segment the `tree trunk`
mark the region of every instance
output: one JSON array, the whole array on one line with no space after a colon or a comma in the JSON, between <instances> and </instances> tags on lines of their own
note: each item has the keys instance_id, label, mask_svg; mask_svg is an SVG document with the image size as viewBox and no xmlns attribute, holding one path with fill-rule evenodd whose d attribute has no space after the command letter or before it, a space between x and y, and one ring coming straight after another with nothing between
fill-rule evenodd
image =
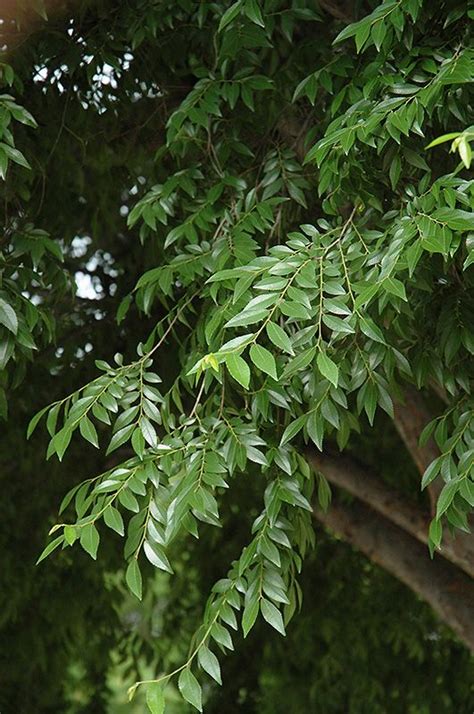
<instances>
[{"instance_id":1,"label":"tree trunk","mask_svg":"<svg viewBox=\"0 0 474 714\"><path fill-rule=\"evenodd\" d=\"M317 508L313 514L323 524L361 551L368 557L403 582L429 604L437 614L474 653L474 583L458 569L439 558L432 561L427 555L426 549L413 538L363 504L355 503L348 506L333 503L326 514Z\"/></svg>"},{"instance_id":2,"label":"tree trunk","mask_svg":"<svg viewBox=\"0 0 474 714\"><path fill-rule=\"evenodd\" d=\"M428 410L421 394L414 389L406 389L404 404L399 403L395 405L394 423L399 433L414 461L421 475L422 475L431 462L440 455L439 449L431 437L423 447L418 442L423 429L434 417ZM469 574L474 578L474 535L458 531L455 537L451 536L446 530L443 535L442 552L450 560L458 564ZM431 504L431 513L434 517L438 498L444 484L443 480L439 477L427 487Z\"/></svg>"},{"instance_id":3,"label":"tree trunk","mask_svg":"<svg viewBox=\"0 0 474 714\"><path fill-rule=\"evenodd\" d=\"M414 461L421 475L423 474L432 461L440 455L439 449L431 437L424 446L420 446L419 439L424 427L433 419L433 415L429 412L421 395L414 389L406 389L404 395L404 403L395 403L394 412L394 424ZM431 504L432 514L436 513L436 502L442 487L441 479L437 478L428 488Z\"/></svg>"},{"instance_id":4,"label":"tree trunk","mask_svg":"<svg viewBox=\"0 0 474 714\"><path fill-rule=\"evenodd\" d=\"M338 456L330 456L313 451L307 454L308 461L312 464L314 468L321 471L330 483L344 489L401 528L422 543L427 545L430 515L411 503L407 499L385 484L384 481L346 457ZM469 576L474 577L474 541L472 537L461 534L454 539L446 532L439 553L445 558L464 570ZM425 558L430 558L426 549Z\"/></svg>"}]
</instances>

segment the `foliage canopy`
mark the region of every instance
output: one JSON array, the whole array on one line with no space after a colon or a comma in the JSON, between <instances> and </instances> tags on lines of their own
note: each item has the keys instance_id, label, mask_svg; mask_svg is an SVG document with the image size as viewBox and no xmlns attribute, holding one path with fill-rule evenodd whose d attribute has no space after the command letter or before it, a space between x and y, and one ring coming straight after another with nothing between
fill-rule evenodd
<instances>
[{"instance_id":1,"label":"foliage canopy","mask_svg":"<svg viewBox=\"0 0 474 714\"><path fill-rule=\"evenodd\" d=\"M217 550L222 539L207 532L227 524L242 487L254 519L212 590L186 656L175 668L144 682L149 711L162 714L166 686L172 680L185 700L201 712L205 677L221 684L220 653L233 649L232 630L241 627L246 637L260 616L282 636L302 600L299 578L303 561L314 544L313 507L330 508L331 492L324 474L311 470L309 454L332 445L350 450L381 410L391 418L407 387L435 394L444 408L422 433L423 443L434 437L441 453L425 470L421 486L442 485L428 536L432 552L442 545L443 531L467 530L474 499L473 460L474 246L473 183L470 179L474 58L470 37L471 12L464 2L407 0L337 4L304 0L238 0L234 3L179 0L116 2L108 1L68 5L45 19L41 2L3 25L9 53L1 66L0 167L4 212L0 296L0 407L4 416L31 369L54 391L52 376L60 377L62 393L29 421L28 438L44 421L50 438L46 458L63 460L81 439L102 451L91 478L75 483L60 505L61 518L39 560L77 544L95 560L110 529L124 539L124 581L135 598L146 597L145 564L171 575L201 534ZM84 287L88 275L94 299L73 298L74 278ZM84 367L89 352L95 357L95 374Z\"/></svg>"}]
</instances>

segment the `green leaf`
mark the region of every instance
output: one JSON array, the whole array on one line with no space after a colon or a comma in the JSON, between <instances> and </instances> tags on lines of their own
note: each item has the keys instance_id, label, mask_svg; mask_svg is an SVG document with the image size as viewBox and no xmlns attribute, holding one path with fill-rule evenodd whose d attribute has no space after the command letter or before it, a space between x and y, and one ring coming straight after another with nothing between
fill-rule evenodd
<instances>
[{"instance_id":1,"label":"green leaf","mask_svg":"<svg viewBox=\"0 0 474 714\"><path fill-rule=\"evenodd\" d=\"M389 175L391 183L392 190L395 190L396 186L397 186L401 171L401 163L400 158L398 154L396 154L393 159L389 171Z\"/></svg>"},{"instance_id":2,"label":"green leaf","mask_svg":"<svg viewBox=\"0 0 474 714\"><path fill-rule=\"evenodd\" d=\"M286 635L283 619L281 613L277 607L272 603L268 600L262 599L261 602L261 611L264 618L271 626L283 635Z\"/></svg>"},{"instance_id":3,"label":"green leaf","mask_svg":"<svg viewBox=\"0 0 474 714\"><path fill-rule=\"evenodd\" d=\"M70 443L72 436L72 430L65 426L54 436L50 443L50 447L48 449L48 454L56 452L59 459L61 461Z\"/></svg>"},{"instance_id":4,"label":"green leaf","mask_svg":"<svg viewBox=\"0 0 474 714\"><path fill-rule=\"evenodd\" d=\"M117 324L120 324L124 320L132 302L132 295L128 295L122 299L117 310L116 317Z\"/></svg>"},{"instance_id":5,"label":"green leaf","mask_svg":"<svg viewBox=\"0 0 474 714\"><path fill-rule=\"evenodd\" d=\"M447 483L446 483L441 492L438 499L436 513L436 519L438 519L447 511L460 487L461 482L463 477L459 477Z\"/></svg>"},{"instance_id":6,"label":"green leaf","mask_svg":"<svg viewBox=\"0 0 474 714\"><path fill-rule=\"evenodd\" d=\"M474 507L474 482L468 479L469 478L464 478L461 484L460 489L460 494L467 503L472 507Z\"/></svg>"},{"instance_id":7,"label":"green leaf","mask_svg":"<svg viewBox=\"0 0 474 714\"><path fill-rule=\"evenodd\" d=\"M178 687L180 692L184 699L190 703L194 707L201 712L202 710L202 691L199 683L189 667L186 667L181 673L178 680Z\"/></svg>"},{"instance_id":8,"label":"green leaf","mask_svg":"<svg viewBox=\"0 0 474 714\"><path fill-rule=\"evenodd\" d=\"M79 428L80 432L84 439L85 439L97 448L99 448L98 435L95 427L92 421L87 417L89 416L84 416L81 420L79 424Z\"/></svg>"},{"instance_id":9,"label":"green leaf","mask_svg":"<svg viewBox=\"0 0 474 714\"><path fill-rule=\"evenodd\" d=\"M470 145L464 136L460 141L458 145L458 151L462 161L467 169L469 170L472 159L472 150Z\"/></svg>"},{"instance_id":10,"label":"green leaf","mask_svg":"<svg viewBox=\"0 0 474 714\"><path fill-rule=\"evenodd\" d=\"M222 685L221 672L219 662L214 653L207 647L204 645L198 650L198 660L200 665L218 684Z\"/></svg>"},{"instance_id":11,"label":"green leaf","mask_svg":"<svg viewBox=\"0 0 474 714\"><path fill-rule=\"evenodd\" d=\"M16 335L18 330L18 319L16 314L14 310L11 305L4 300L5 299L0 298L0 324L2 324L11 332Z\"/></svg>"},{"instance_id":12,"label":"green leaf","mask_svg":"<svg viewBox=\"0 0 474 714\"><path fill-rule=\"evenodd\" d=\"M148 541L145 541L144 546L144 551L146 556L151 563L156 567L172 574L173 571L167 557L161 548L157 544L153 543L153 544Z\"/></svg>"},{"instance_id":13,"label":"green leaf","mask_svg":"<svg viewBox=\"0 0 474 714\"><path fill-rule=\"evenodd\" d=\"M273 322L268 322L266 325L266 330L268 337L273 344L289 354L293 355L294 353L289 336L287 334L280 326Z\"/></svg>"},{"instance_id":14,"label":"green leaf","mask_svg":"<svg viewBox=\"0 0 474 714\"><path fill-rule=\"evenodd\" d=\"M257 0L245 0L244 10L246 15L253 22L261 27L265 27L265 25L260 8L258 4Z\"/></svg>"},{"instance_id":15,"label":"green leaf","mask_svg":"<svg viewBox=\"0 0 474 714\"><path fill-rule=\"evenodd\" d=\"M106 452L107 455L125 443L131 436L135 428L135 424L133 423L121 429L115 433L112 437Z\"/></svg>"},{"instance_id":16,"label":"green leaf","mask_svg":"<svg viewBox=\"0 0 474 714\"><path fill-rule=\"evenodd\" d=\"M48 544L42 552L36 562L36 566L64 542L64 536L60 535L55 539Z\"/></svg>"},{"instance_id":17,"label":"green leaf","mask_svg":"<svg viewBox=\"0 0 474 714\"><path fill-rule=\"evenodd\" d=\"M440 471L441 468L442 458L438 457L432 461L425 471L422 478L421 486L422 490L425 488L436 478Z\"/></svg>"},{"instance_id":18,"label":"green leaf","mask_svg":"<svg viewBox=\"0 0 474 714\"><path fill-rule=\"evenodd\" d=\"M321 507L323 511L327 511L329 507L331 500L331 490L329 485L325 477L321 474L319 474L318 479L318 500Z\"/></svg>"},{"instance_id":19,"label":"green leaf","mask_svg":"<svg viewBox=\"0 0 474 714\"><path fill-rule=\"evenodd\" d=\"M241 351L254 339L255 335L254 333L247 333L249 334L242 335L232 339L227 342L219 349L218 354L224 354L230 352L234 352Z\"/></svg>"},{"instance_id":20,"label":"green leaf","mask_svg":"<svg viewBox=\"0 0 474 714\"><path fill-rule=\"evenodd\" d=\"M378 52L381 47L387 31L387 25L383 20L379 20L373 24L371 30L371 35L375 45Z\"/></svg>"},{"instance_id":21,"label":"green leaf","mask_svg":"<svg viewBox=\"0 0 474 714\"><path fill-rule=\"evenodd\" d=\"M283 376L286 377L306 368L313 360L316 353L316 346L312 346L294 357L289 362L285 368Z\"/></svg>"},{"instance_id":22,"label":"green leaf","mask_svg":"<svg viewBox=\"0 0 474 714\"><path fill-rule=\"evenodd\" d=\"M142 599L142 578L140 568L137 559L134 557L132 557L127 568L126 573L126 582L131 592L140 600Z\"/></svg>"},{"instance_id":23,"label":"green leaf","mask_svg":"<svg viewBox=\"0 0 474 714\"><path fill-rule=\"evenodd\" d=\"M259 612L259 600L257 596L248 601L245 605L242 618L242 626L244 637L246 637L252 628L255 622Z\"/></svg>"},{"instance_id":24,"label":"green leaf","mask_svg":"<svg viewBox=\"0 0 474 714\"><path fill-rule=\"evenodd\" d=\"M100 538L98 531L94 524L90 523L81 528L80 543L84 550L95 560L97 557L97 552L99 544Z\"/></svg>"},{"instance_id":25,"label":"green leaf","mask_svg":"<svg viewBox=\"0 0 474 714\"><path fill-rule=\"evenodd\" d=\"M272 354L265 348L254 343L250 348L249 354L253 364L265 373L272 377L273 379L278 380L275 360Z\"/></svg>"},{"instance_id":26,"label":"green leaf","mask_svg":"<svg viewBox=\"0 0 474 714\"><path fill-rule=\"evenodd\" d=\"M388 292L401 298L402 300L407 301L407 298L404 284L399 280L395 278L388 277L384 279L383 284L384 289Z\"/></svg>"},{"instance_id":27,"label":"green leaf","mask_svg":"<svg viewBox=\"0 0 474 714\"><path fill-rule=\"evenodd\" d=\"M30 165L22 153L17 149L11 146L4 143L0 143L0 147L5 154L14 162L28 169L31 169Z\"/></svg>"},{"instance_id":28,"label":"green leaf","mask_svg":"<svg viewBox=\"0 0 474 714\"><path fill-rule=\"evenodd\" d=\"M140 419L140 427L142 435L145 440L151 447L155 448L158 444L158 440L155 428L154 427L147 417L143 416Z\"/></svg>"},{"instance_id":29,"label":"green leaf","mask_svg":"<svg viewBox=\"0 0 474 714\"><path fill-rule=\"evenodd\" d=\"M49 405L48 405L35 414L31 419L28 425L27 432L27 439L29 439L33 433L42 417L49 409Z\"/></svg>"},{"instance_id":30,"label":"green leaf","mask_svg":"<svg viewBox=\"0 0 474 714\"><path fill-rule=\"evenodd\" d=\"M362 49L364 45L370 34L371 27L371 23L365 20L358 28L355 34L355 39L357 52L359 53Z\"/></svg>"},{"instance_id":31,"label":"green leaf","mask_svg":"<svg viewBox=\"0 0 474 714\"><path fill-rule=\"evenodd\" d=\"M226 357L225 361L227 369L233 378L246 389L248 389L250 381L250 368L243 358L235 353L229 353Z\"/></svg>"},{"instance_id":32,"label":"green leaf","mask_svg":"<svg viewBox=\"0 0 474 714\"><path fill-rule=\"evenodd\" d=\"M385 340L381 331L379 327L369 318L365 318L361 317L359 321L360 328L363 333L368 337L373 340L380 343L385 344Z\"/></svg>"},{"instance_id":33,"label":"green leaf","mask_svg":"<svg viewBox=\"0 0 474 714\"><path fill-rule=\"evenodd\" d=\"M163 714L165 710L165 699L163 689L159 683L155 682L148 685L146 692L146 701L149 711L153 714Z\"/></svg>"},{"instance_id":34,"label":"green leaf","mask_svg":"<svg viewBox=\"0 0 474 714\"><path fill-rule=\"evenodd\" d=\"M64 537L66 541L69 545L73 545L77 538L77 532L74 526L68 525L67 524L64 528Z\"/></svg>"},{"instance_id":35,"label":"green leaf","mask_svg":"<svg viewBox=\"0 0 474 714\"><path fill-rule=\"evenodd\" d=\"M224 626L217 622L215 622L211 630L211 635L216 642L220 644L224 647L228 649L233 650L233 644L232 639L228 631Z\"/></svg>"},{"instance_id":36,"label":"green leaf","mask_svg":"<svg viewBox=\"0 0 474 714\"><path fill-rule=\"evenodd\" d=\"M136 498L130 491L127 487L126 489L120 491L118 498L120 502L124 507L133 512L138 513L140 509L138 502Z\"/></svg>"},{"instance_id":37,"label":"green leaf","mask_svg":"<svg viewBox=\"0 0 474 714\"><path fill-rule=\"evenodd\" d=\"M431 142L424 148L428 149L436 146L446 142L451 141L459 136L460 136L460 132L450 132L452 133L445 134L435 139Z\"/></svg>"},{"instance_id":38,"label":"green leaf","mask_svg":"<svg viewBox=\"0 0 474 714\"><path fill-rule=\"evenodd\" d=\"M46 425L48 433L52 436L54 435L60 410L61 410L61 402L53 406L50 410L46 421Z\"/></svg>"},{"instance_id":39,"label":"green leaf","mask_svg":"<svg viewBox=\"0 0 474 714\"><path fill-rule=\"evenodd\" d=\"M433 519L430 524L429 531L429 538L432 542L435 547L439 548L441 543L442 537L442 532L443 530L441 521L437 519Z\"/></svg>"},{"instance_id":40,"label":"green leaf","mask_svg":"<svg viewBox=\"0 0 474 714\"><path fill-rule=\"evenodd\" d=\"M284 444L293 439L304 426L308 418L307 414L303 414L287 426L283 434L281 439L280 446L284 445Z\"/></svg>"},{"instance_id":41,"label":"green leaf","mask_svg":"<svg viewBox=\"0 0 474 714\"><path fill-rule=\"evenodd\" d=\"M470 212L458 209L441 208L433 212L432 216L435 220L444 223L453 230L464 231L469 231L474 230L474 212Z\"/></svg>"},{"instance_id":42,"label":"green leaf","mask_svg":"<svg viewBox=\"0 0 474 714\"><path fill-rule=\"evenodd\" d=\"M319 414L316 410L312 410L307 418L306 427L308 435L310 438L320 451L322 450L323 441L324 433L324 421L320 413Z\"/></svg>"},{"instance_id":43,"label":"green leaf","mask_svg":"<svg viewBox=\"0 0 474 714\"><path fill-rule=\"evenodd\" d=\"M109 505L104 512L103 517L105 524L110 528L122 536L124 535L124 524L122 516L120 512L113 506Z\"/></svg>"},{"instance_id":44,"label":"green leaf","mask_svg":"<svg viewBox=\"0 0 474 714\"><path fill-rule=\"evenodd\" d=\"M319 352L317 358L317 365L322 375L326 378L337 388L339 379L339 368L331 358L324 352Z\"/></svg>"},{"instance_id":45,"label":"green leaf","mask_svg":"<svg viewBox=\"0 0 474 714\"><path fill-rule=\"evenodd\" d=\"M228 328L232 327L245 326L259 322L263 320L267 317L268 313L267 309L251 309L242 311L225 323L224 327Z\"/></svg>"},{"instance_id":46,"label":"green leaf","mask_svg":"<svg viewBox=\"0 0 474 714\"><path fill-rule=\"evenodd\" d=\"M162 714L165 710L165 695L163 691L163 687L158 682L154 682L148 685L146 689L146 701L148 708L152 714Z\"/></svg>"},{"instance_id":47,"label":"green leaf","mask_svg":"<svg viewBox=\"0 0 474 714\"><path fill-rule=\"evenodd\" d=\"M220 21L218 28L218 32L220 32L237 17L241 10L242 0L238 0L228 8L224 13Z\"/></svg>"},{"instance_id":48,"label":"green leaf","mask_svg":"<svg viewBox=\"0 0 474 714\"><path fill-rule=\"evenodd\" d=\"M353 36L357 31L359 23L351 23L340 32L336 37L332 43L335 44L343 41Z\"/></svg>"}]
</instances>

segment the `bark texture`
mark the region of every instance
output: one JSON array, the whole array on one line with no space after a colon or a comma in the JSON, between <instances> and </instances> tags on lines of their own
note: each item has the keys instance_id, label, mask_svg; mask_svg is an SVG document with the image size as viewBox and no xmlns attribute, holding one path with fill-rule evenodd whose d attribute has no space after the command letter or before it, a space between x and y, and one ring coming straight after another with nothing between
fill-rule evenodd
<instances>
[{"instance_id":1,"label":"bark texture","mask_svg":"<svg viewBox=\"0 0 474 714\"><path fill-rule=\"evenodd\" d=\"M352 0L339 1L335 0L319 0L319 7L336 19L340 20L349 25L353 20L353 4Z\"/></svg>"},{"instance_id":2,"label":"bark texture","mask_svg":"<svg viewBox=\"0 0 474 714\"><path fill-rule=\"evenodd\" d=\"M322 454L313 450L305 454L313 467L322 473L332 485L345 490L358 499L351 505L332 504L327 514L315 509L315 517L325 525L403 582L428 603L443 621L449 626L474 653L474 551L474 537L470 534L458 533L455 538L445 531L440 550L431 561L427 549L429 525L442 484L438 478L429 488L431 513L408 500L394 489L387 485L379 475L348 458L338 455ZM419 437L424 427L433 417L426 407L420 394L414 390L408 390L403 403L396 404L394 424L421 475L440 452L432 438L423 446L419 446Z\"/></svg>"},{"instance_id":3,"label":"bark texture","mask_svg":"<svg viewBox=\"0 0 474 714\"><path fill-rule=\"evenodd\" d=\"M395 404L394 424L420 473L422 475L431 462L441 454L432 437L423 447L419 443L419 438L424 428L433 418L425 403L421 394L414 389L405 390L404 403ZM443 555L459 565L474 578L474 535L458 531L454 538L446 530L443 536ZM436 513L436 504L444 483L439 476L427 489L431 505L431 517Z\"/></svg>"},{"instance_id":4,"label":"bark texture","mask_svg":"<svg viewBox=\"0 0 474 714\"><path fill-rule=\"evenodd\" d=\"M355 503L348 506L333 504L326 513L316 509L314 515L319 521L362 552L368 557L403 582L429 604L437 614L459 637L474 653L474 583L462 571L438 557L431 561L427 554L426 548L409 535L363 504Z\"/></svg>"},{"instance_id":5,"label":"bark texture","mask_svg":"<svg viewBox=\"0 0 474 714\"><path fill-rule=\"evenodd\" d=\"M420 446L419 438L424 428L433 418L422 397L415 389L407 389L405 393L403 403L396 403L394 410L394 424L405 445L412 457L420 473L423 474L432 461L439 456L440 452L432 437L424 446ZM436 509L436 502L442 487L440 479L436 479L428 488L431 502L432 514Z\"/></svg>"},{"instance_id":6,"label":"bark texture","mask_svg":"<svg viewBox=\"0 0 474 714\"><path fill-rule=\"evenodd\" d=\"M385 484L382 479L346 457L333 456L312 452L307 456L313 467L322 472L330 483L347 491L425 545L428 543L428 531L430 519L430 514L409 502L396 491ZM454 540L447 532L443 538L440 555L462 569L470 576L474 578L474 539L461 533ZM425 557L428 558L428 553L425 549Z\"/></svg>"}]
</instances>

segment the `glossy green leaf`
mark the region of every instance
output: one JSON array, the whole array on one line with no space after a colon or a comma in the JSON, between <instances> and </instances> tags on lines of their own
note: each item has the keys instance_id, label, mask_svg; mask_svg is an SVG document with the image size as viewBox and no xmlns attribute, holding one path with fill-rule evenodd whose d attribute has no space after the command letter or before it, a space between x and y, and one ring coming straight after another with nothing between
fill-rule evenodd
<instances>
[{"instance_id":1,"label":"glossy green leaf","mask_svg":"<svg viewBox=\"0 0 474 714\"><path fill-rule=\"evenodd\" d=\"M155 543L150 543L149 541L145 541L144 546L144 551L147 558L154 566L169 573L173 573L171 566L163 550Z\"/></svg>"},{"instance_id":2,"label":"glossy green leaf","mask_svg":"<svg viewBox=\"0 0 474 714\"><path fill-rule=\"evenodd\" d=\"M202 711L202 691L199 683L189 667L186 667L179 676L178 681L178 687L180 692L184 699L190 703L195 708L199 711Z\"/></svg>"},{"instance_id":3,"label":"glossy green leaf","mask_svg":"<svg viewBox=\"0 0 474 714\"><path fill-rule=\"evenodd\" d=\"M338 386L339 376L339 368L331 358L324 352L319 352L317 358L317 364L320 371L323 376L327 379L336 387Z\"/></svg>"},{"instance_id":4,"label":"glossy green leaf","mask_svg":"<svg viewBox=\"0 0 474 714\"><path fill-rule=\"evenodd\" d=\"M80 543L83 549L95 560L97 557L97 552L99 544L100 538L99 533L97 529L94 524L90 523L82 527L80 531Z\"/></svg>"},{"instance_id":5,"label":"glossy green leaf","mask_svg":"<svg viewBox=\"0 0 474 714\"><path fill-rule=\"evenodd\" d=\"M214 653L207 647L204 645L198 650L198 661L201 666L218 684L222 684L221 674L219 662Z\"/></svg>"},{"instance_id":6,"label":"glossy green leaf","mask_svg":"<svg viewBox=\"0 0 474 714\"><path fill-rule=\"evenodd\" d=\"M266 331L268 336L270 340L273 344L289 354L293 355L294 353L291 342L290 338L287 334L280 326L273 322L268 322L266 325Z\"/></svg>"},{"instance_id":7,"label":"glossy green leaf","mask_svg":"<svg viewBox=\"0 0 474 714\"><path fill-rule=\"evenodd\" d=\"M253 344L250 348L249 354L253 364L266 374L267 374L276 380L278 379L275 358L268 350L260 345Z\"/></svg>"},{"instance_id":8,"label":"glossy green leaf","mask_svg":"<svg viewBox=\"0 0 474 714\"><path fill-rule=\"evenodd\" d=\"M0 324L4 325L4 326L16 336L18 329L18 319L14 309L11 305L4 300L5 299L0 298Z\"/></svg>"},{"instance_id":9,"label":"glossy green leaf","mask_svg":"<svg viewBox=\"0 0 474 714\"><path fill-rule=\"evenodd\" d=\"M98 438L97 431L94 425L88 416L84 416L79 423L79 428L80 432L84 439L85 439L97 448L99 448L99 443Z\"/></svg>"},{"instance_id":10,"label":"glossy green leaf","mask_svg":"<svg viewBox=\"0 0 474 714\"><path fill-rule=\"evenodd\" d=\"M259 602L258 598L254 598L246 603L243 613L242 620L242 626L244 637L246 637L254 625L259 612Z\"/></svg>"},{"instance_id":11,"label":"glossy green leaf","mask_svg":"<svg viewBox=\"0 0 474 714\"><path fill-rule=\"evenodd\" d=\"M142 599L142 578L139 566L136 558L134 556L130 561L126 571L126 582L131 592L140 600Z\"/></svg>"},{"instance_id":12,"label":"glossy green leaf","mask_svg":"<svg viewBox=\"0 0 474 714\"><path fill-rule=\"evenodd\" d=\"M120 512L113 506L109 505L105 510L103 515L104 521L108 527L109 527L123 537L124 533L124 524L122 516Z\"/></svg>"},{"instance_id":13,"label":"glossy green leaf","mask_svg":"<svg viewBox=\"0 0 474 714\"><path fill-rule=\"evenodd\" d=\"M36 566L49 555L64 542L64 537L65 536L61 535L57 537L47 545L40 555L36 562Z\"/></svg>"},{"instance_id":14,"label":"glossy green leaf","mask_svg":"<svg viewBox=\"0 0 474 714\"><path fill-rule=\"evenodd\" d=\"M147 685L146 696L146 700L147 706L151 714L163 714L165 710L165 699L163 690L162 686L158 683L152 683Z\"/></svg>"},{"instance_id":15,"label":"glossy green leaf","mask_svg":"<svg viewBox=\"0 0 474 714\"><path fill-rule=\"evenodd\" d=\"M250 381L250 369L248 365L242 357L235 353L229 353L226 357L226 367L233 378L246 389L248 389Z\"/></svg>"},{"instance_id":16,"label":"glossy green leaf","mask_svg":"<svg viewBox=\"0 0 474 714\"><path fill-rule=\"evenodd\" d=\"M282 615L278 608L271 602L268 600L262 599L261 604L261 611L264 618L271 626L283 635L286 635L286 633Z\"/></svg>"}]
</instances>

